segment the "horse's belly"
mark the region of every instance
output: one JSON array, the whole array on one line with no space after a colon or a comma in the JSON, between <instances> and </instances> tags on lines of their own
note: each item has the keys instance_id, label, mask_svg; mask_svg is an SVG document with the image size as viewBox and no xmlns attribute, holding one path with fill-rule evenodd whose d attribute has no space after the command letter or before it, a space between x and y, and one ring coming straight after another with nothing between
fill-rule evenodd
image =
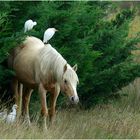
<instances>
[{"instance_id":1,"label":"horse's belly","mask_svg":"<svg viewBox=\"0 0 140 140\"><path fill-rule=\"evenodd\" d=\"M35 83L34 76L34 69L33 62L33 58L29 57L25 57L23 56L19 58L18 59L18 55L14 62L14 67L13 67L16 73L16 75L18 78L19 79L22 81L26 82L27 83L33 84Z\"/></svg>"},{"instance_id":2,"label":"horse's belly","mask_svg":"<svg viewBox=\"0 0 140 140\"><path fill-rule=\"evenodd\" d=\"M36 84L36 83L33 77L32 78L32 74L31 76L30 74L23 71L22 74L20 73L21 71L20 72L16 71L16 76L19 80L20 81L23 83L30 84Z\"/></svg>"}]
</instances>

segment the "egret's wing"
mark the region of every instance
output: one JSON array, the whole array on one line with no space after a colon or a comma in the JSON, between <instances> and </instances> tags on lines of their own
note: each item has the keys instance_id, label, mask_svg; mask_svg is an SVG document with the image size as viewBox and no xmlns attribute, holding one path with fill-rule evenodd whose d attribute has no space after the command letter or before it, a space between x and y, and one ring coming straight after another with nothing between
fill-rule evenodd
<instances>
[{"instance_id":1,"label":"egret's wing","mask_svg":"<svg viewBox=\"0 0 140 140\"><path fill-rule=\"evenodd\" d=\"M28 31L27 30L27 26L28 26L27 20L24 25L24 32Z\"/></svg>"},{"instance_id":2,"label":"egret's wing","mask_svg":"<svg viewBox=\"0 0 140 140\"><path fill-rule=\"evenodd\" d=\"M43 41L45 43L47 43L48 39L47 41L46 30L44 34Z\"/></svg>"},{"instance_id":3,"label":"egret's wing","mask_svg":"<svg viewBox=\"0 0 140 140\"><path fill-rule=\"evenodd\" d=\"M31 30L33 27L33 21L31 20L29 20L25 22L24 31L25 32Z\"/></svg>"},{"instance_id":4,"label":"egret's wing","mask_svg":"<svg viewBox=\"0 0 140 140\"><path fill-rule=\"evenodd\" d=\"M53 30L49 30L49 29L45 31L44 35L44 39L43 43L45 41L46 42L51 39L55 32Z\"/></svg>"},{"instance_id":5,"label":"egret's wing","mask_svg":"<svg viewBox=\"0 0 140 140\"><path fill-rule=\"evenodd\" d=\"M15 115L9 114L8 115L6 119L7 124L8 123L12 123L15 119Z\"/></svg>"}]
</instances>

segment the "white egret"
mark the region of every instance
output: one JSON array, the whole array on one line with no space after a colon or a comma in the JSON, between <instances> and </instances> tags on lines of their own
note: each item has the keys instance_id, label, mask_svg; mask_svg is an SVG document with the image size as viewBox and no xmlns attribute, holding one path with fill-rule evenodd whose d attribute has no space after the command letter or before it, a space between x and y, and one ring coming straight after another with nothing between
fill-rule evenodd
<instances>
[{"instance_id":1,"label":"white egret","mask_svg":"<svg viewBox=\"0 0 140 140\"><path fill-rule=\"evenodd\" d=\"M9 113L6 118L6 122L9 123L13 123L16 119L16 115L17 107L18 107L15 103L12 108L12 112Z\"/></svg>"},{"instance_id":2,"label":"white egret","mask_svg":"<svg viewBox=\"0 0 140 140\"><path fill-rule=\"evenodd\" d=\"M56 31L59 31L54 28L48 28L44 33L43 43L46 43L52 38Z\"/></svg>"},{"instance_id":3,"label":"white egret","mask_svg":"<svg viewBox=\"0 0 140 140\"><path fill-rule=\"evenodd\" d=\"M24 25L24 32L26 32L32 29L33 29L34 26L37 25L37 22L34 22L30 19L26 21Z\"/></svg>"}]
</instances>

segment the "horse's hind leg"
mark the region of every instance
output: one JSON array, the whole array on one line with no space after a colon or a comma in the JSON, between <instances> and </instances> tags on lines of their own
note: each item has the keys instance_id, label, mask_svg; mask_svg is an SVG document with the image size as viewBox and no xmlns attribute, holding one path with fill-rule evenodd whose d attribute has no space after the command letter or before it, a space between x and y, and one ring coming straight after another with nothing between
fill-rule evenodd
<instances>
[{"instance_id":1,"label":"horse's hind leg","mask_svg":"<svg viewBox=\"0 0 140 140\"><path fill-rule=\"evenodd\" d=\"M42 124L44 129L47 129L46 123L46 119L48 115L48 112L46 100L46 94L47 92L41 83L39 86L39 92L41 100L41 116L43 120L43 122L41 121Z\"/></svg>"},{"instance_id":2,"label":"horse's hind leg","mask_svg":"<svg viewBox=\"0 0 140 140\"><path fill-rule=\"evenodd\" d=\"M30 125L29 109L29 105L31 94L33 90L30 88L23 86L23 90L22 101L22 115L25 122L26 122Z\"/></svg>"},{"instance_id":3,"label":"horse's hind leg","mask_svg":"<svg viewBox=\"0 0 140 140\"><path fill-rule=\"evenodd\" d=\"M18 91L19 95L17 96L19 96L18 101L19 99L18 112L18 118L21 114L22 106L22 98L23 88L23 84L19 83L19 90Z\"/></svg>"},{"instance_id":4,"label":"horse's hind leg","mask_svg":"<svg viewBox=\"0 0 140 140\"><path fill-rule=\"evenodd\" d=\"M19 100L18 87L18 81L15 77L12 82L12 88L14 95L14 100L15 104L19 105L19 101L18 98Z\"/></svg>"},{"instance_id":5,"label":"horse's hind leg","mask_svg":"<svg viewBox=\"0 0 140 140\"><path fill-rule=\"evenodd\" d=\"M12 88L14 95L14 101L16 105L17 103L18 108L17 113L17 117L19 117L20 113L20 107L19 109L20 103L20 99L19 90L19 86L18 88L19 83L16 77L15 77L12 82Z\"/></svg>"}]
</instances>

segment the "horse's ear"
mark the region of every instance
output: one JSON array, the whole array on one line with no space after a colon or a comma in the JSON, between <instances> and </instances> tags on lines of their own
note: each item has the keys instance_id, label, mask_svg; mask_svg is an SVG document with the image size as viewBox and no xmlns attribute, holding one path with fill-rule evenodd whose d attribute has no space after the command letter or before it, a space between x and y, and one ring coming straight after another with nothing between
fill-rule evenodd
<instances>
[{"instance_id":1,"label":"horse's ear","mask_svg":"<svg viewBox=\"0 0 140 140\"><path fill-rule=\"evenodd\" d=\"M76 63L73 67L73 70L76 72L78 68L78 65Z\"/></svg>"},{"instance_id":2,"label":"horse's ear","mask_svg":"<svg viewBox=\"0 0 140 140\"><path fill-rule=\"evenodd\" d=\"M64 74L67 69L67 64L65 64L64 69Z\"/></svg>"}]
</instances>

